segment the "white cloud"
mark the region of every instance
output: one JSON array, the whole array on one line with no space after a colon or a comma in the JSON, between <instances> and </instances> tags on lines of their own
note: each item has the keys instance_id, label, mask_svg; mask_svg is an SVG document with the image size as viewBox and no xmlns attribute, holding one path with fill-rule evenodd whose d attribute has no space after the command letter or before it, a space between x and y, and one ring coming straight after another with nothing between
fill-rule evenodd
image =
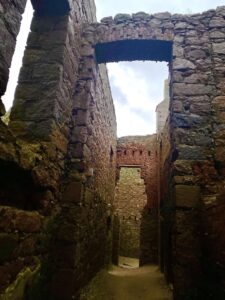
<instances>
[{"instance_id":1,"label":"white cloud","mask_svg":"<svg viewBox=\"0 0 225 300\"><path fill-rule=\"evenodd\" d=\"M118 126L117 124L118 130L118 135L119 137L123 136L132 135L144 135L152 133L156 132L155 131L155 125L154 123L155 119L152 123L148 119L144 119L137 114L131 111L131 109L129 105L119 103L115 101L115 108L117 117ZM118 122L119 119L120 122Z\"/></svg>"},{"instance_id":2,"label":"white cloud","mask_svg":"<svg viewBox=\"0 0 225 300\"><path fill-rule=\"evenodd\" d=\"M107 65L112 92L115 106L118 128L118 136L131 135L139 135L155 133L156 129L155 110L157 104L163 100L163 93L164 81L168 76L168 70L165 63L145 62L124 62L120 63L111 63ZM151 72L152 67L155 72ZM146 72L141 72L142 68Z\"/></svg>"}]
</instances>

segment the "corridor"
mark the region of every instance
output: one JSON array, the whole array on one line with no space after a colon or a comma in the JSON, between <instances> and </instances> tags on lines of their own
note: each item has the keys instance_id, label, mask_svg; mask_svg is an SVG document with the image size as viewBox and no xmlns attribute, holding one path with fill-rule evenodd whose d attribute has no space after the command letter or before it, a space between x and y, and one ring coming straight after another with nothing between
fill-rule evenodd
<instances>
[{"instance_id":1,"label":"corridor","mask_svg":"<svg viewBox=\"0 0 225 300\"><path fill-rule=\"evenodd\" d=\"M149 265L139 268L126 268L115 266L114 265L110 271L102 271L94 280L88 290L82 296L81 300L171 300L173 299L171 290L170 290L165 281L163 274L161 274L157 266L153 265Z\"/></svg>"}]
</instances>

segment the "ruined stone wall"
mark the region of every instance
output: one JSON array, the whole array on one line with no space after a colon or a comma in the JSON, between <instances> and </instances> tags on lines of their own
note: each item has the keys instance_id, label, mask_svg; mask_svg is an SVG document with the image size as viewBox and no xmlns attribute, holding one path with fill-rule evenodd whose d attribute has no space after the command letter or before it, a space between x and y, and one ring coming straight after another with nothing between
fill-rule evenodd
<instances>
[{"instance_id":1,"label":"ruined stone wall","mask_svg":"<svg viewBox=\"0 0 225 300\"><path fill-rule=\"evenodd\" d=\"M107 265L111 262L112 250L112 208L114 197L115 182L116 150L116 127L114 111L111 95L106 74L105 66L99 66L98 72L93 79L88 78L82 73L77 84L77 97L74 102L73 124L71 127L71 136L69 146L69 155L67 175L65 179L65 185L62 197L62 211L60 215L59 226L59 232L57 233L56 250L54 253L54 263L55 269L53 278L54 294L55 298L65 297L65 300L72 295L77 297L81 288L103 267ZM84 85L93 85L92 95L88 94L91 91L83 89ZM83 99L82 103L78 99ZM81 104L84 108L79 108ZM86 103L87 99L91 100ZM64 255L69 258L65 259Z\"/></svg>"},{"instance_id":2,"label":"ruined stone wall","mask_svg":"<svg viewBox=\"0 0 225 300\"><path fill-rule=\"evenodd\" d=\"M1 0L0 3L0 29L1 27L0 36L1 43L0 48L0 116L4 114L5 112L4 106L1 101L1 97L5 94L7 83L8 82L9 70L16 43L16 39L19 32L21 20L21 16L23 13L25 8L26 0L7 1Z\"/></svg>"},{"instance_id":3,"label":"ruined stone wall","mask_svg":"<svg viewBox=\"0 0 225 300\"><path fill-rule=\"evenodd\" d=\"M0 48L0 117L5 114L5 108L2 102L1 98L5 93L9 75L9 69L11 65L12 58L15 48L17 36L19 32L22 15L26 4L26 0L4 1L0 1L0 41L1 39ZM0 159L1 168L1 182L0 187L1 191L0 195L0 199L6 201L7 198L12 198L8 195L12 193L12 187L6 185L9 185L10 173L14 169L13 164L18 162L20 160L19 155L20 151L20 147L16 144L15 139L7 127L0 118ZM17 177L17 182L14 186L17 191L19 186L17 185L22 184ZM8 171L6 174L5 167L6 164L11 164ZM25 162L27 159L21 159ZM7 176L3 176L4 173ZM16 195L15 191L13 195Z\"/></svg>"},{"instance_id":4,"label":"ruined stone wall","mask_svg":"<svg viewBox=\"0 0 225 300\"><path fill-rule=\"evenodd\" d=\"M85 52L85 42L82 38L81 23L95 21L95 9L93 1L85 1L73 2L61 1L59 6L55 6L49 1L44 3L33 1L35 12L28 41L11 116L10 130L4 125L4 130L8 135L2 143L1 162L2 177L0 198L1 206L1 250L1 264L0 271L1 293L7 288L6 293L16 295L18 287L20 293L25 293L29 299L69 299L78 297L79 291L86 282L103 266L108 263L111 251L111 208L114 195L115 179L116 128L115 115L105 67L86 63L94 53Z\"/></svg>"},{"instance_id":5,"label":"ruined stone wall","mask_svg":"<svg viewBox=\"0 0 225 300\"><path fill-rule=\"evenodd\" d=\"M192 290L185 296L193 299L201 297L223 298L222 285L222 272L221 264L216 262L215 257L209 259L208 254L219 248L224 242L224 238L218 236L214 239L213 231L210 232L210 227L201 228L200 215L204 220L210 218L210 223L218 225L216 215L212 211L222 207L220 201L223 190L224 179L217 165L223 165L221 156L218 158L218 142L217 138L218 128L224 122L217 115L214 104L225 92L221 88L221 81L223 76L219 71L222 66L221 39L218 40L218 30L222 32L225 25L224 16L224 7L188 18L183 18L177 29L179 37L176 41L180 54L177 53L173 66L172 95L172 119L174 146L175 146L173 175L174 181L174 199L176 204L175 221L173 229L173 243L176 252L173 254L175 294L175 298L182 297L181 286L192 286ZM188 268L191 259L192 273ZM178 280L177 274L182 274ZM219 256L223 257L222 250ZM209 289L202 288L207 285ZM185 278L189 278L188 283Z\"/></svg>"},{"instance_id":6,"label":"ruined stone wall","mask_svg":"<svg viewBox=\"0 0 225 300\"><path fill-rule=\"evenodd\" d=\"M147 196L147 204L142 211L140 243L140 264L153 263L158 261L158 247L157 243L158 237L157 221L158 217L157 212L157 162L156 139L156 135L150 136L135 136L125 137L118 139L117 152L117 165L118 173L121 166L139 166L141 170L141 178L143 178L145 183L145 189Z\"/></svg>"},{"instance_id":7,"label":"ruined stone wall","mask_svg":"<svg viewBox=\"0 0 225 300\"><path fill-rule=\"evenodd\" d=\"M129 165L134 165L141 166L141 176L144 180L146 185L146 191L148 199L148 206L153 209L157 207L157 189L156 187L157 179L156 175L157 165L156 136L155 134L151 136L137 136L123 137L118 139L117 152L117 167Z\"/></svg>"},{"instance_id":8,"label":"ruined stone wall","mask_svg":"<svg viewBox=\"0 0 225 300\"><path fill-rule=\"evenodd\" d=\"M223 132L224 122L223 113L224 91L224 76L223 72L224 56L224 31L225 23L224 6L201 14L185 15L162 13L151 15L140 13L131 15L121 14L114 17L104 18L100 23L92 25L93 31L92 47L96 48L97 58L99 62L146 59L168 61L171 80L170 94L171 98L170 111L171 112L169 138L171 146L171 154L168 159L167 170L171 170L170 185L167 181L169 200L169 209L172 213L173 220L170 234L172 271L175 294L175 299L206 297L203 285L211 286L210 294L218 298L218 290L224 289L223 251L219 250L224 243L224 237L215 232L209 224L214 223L213 228L219 228L215 211L223 210L222 201L224 193L224 170L224 139ZM212 256L208 253L216 253L217 261ZM213 278L217 278L212 285L208 284ZM200 219L209 220L203 224ZM209 272L205 272L210 264ZM91 25L86 27L90 31ZM225 297L221 293L220 297Z\"/></svg>"},{"instance_id":9,"label":"ruined stone wall","mask_svg":"<svg viewBox=\"0 0 225 300\"><path fill-rule=\"evenodd\" d=\"M2 252L1 281L2 290L14 281L19 272L26 282L40 264L37 258L41 258L41 284L33 292L45 287L55 298L66 299L77 296L78 291L107 259L104 254L110 244L111 226L110 211L114 181L115 153L115 120L105 70L97 64L101 62L144 59L168 61L170 73L170 117L165 138L168 142L168 156L162 142L162 155L167 157L161 167L163 194L163 204L171 213L171 231L166 233L170 256L166 264L170 269L170 278L174 285L174 299L224 299L224 250L225 236L223 228L224 212L224 99L224 66L225 8L221 7L201 14L185 15L162 13L152 15L141 13L131 15L119 15L114 18L104 18L101 23L96 23L93 2L64 0L56 7L53 0L42 2L33 0L35 14L17 90L9 128L1 125L0 148L0 160L1 174L0 183L1 223L1 249L7 249ZM146 189L148 197L147 215L152 217L157 210L157 185L152 176L148 178L143 169L142 176L146 182ZM128 145L129 156L117 154L122 164L142 164L143 153L148 157L146 143L143 149L133 142ZM4 92L7 74L2 72ZM152 163L156 161L155 151L152 155ZM50 299L46 294L38 298ZM5 7L1 1L0 10ZM33 226L33 219L39 226ZM98 233L104 242L98 240Z\"/></svg>"},{"instance_id":10,"label":"ruined stone wall","mask_svg":"<svg viewBox=\"0 0 225 300\"><path fill-rule=\"evenodd\" d=\"M171 249L172 241L172 226L174 221L173 208L172 197L171 192L173 187L172 176L172 162L175 158L173 156L174 152L172 148L171 139L170 137L171 133L170 118L169 115L163 129L157 136L158 165L158 198L159 220L159 264L162 271L165 275L168 282L173 282L172 269L172 247Z\"/></svg>"},{"instance_id":11,"label":"ruined stone wall","mask_svg":"<svg viewBox=\"0 0 225 300\"><path fill-rule=\"evenodd\" d=\"M140 168L135 168L121 167L119 180L117 184L115 196L115 200L114 204L115 208L115 215L119 218L120 222L119 231L119 256L131 257L139 259L140 255L140 247L141 229L142 215L146 205L147 205L147 196L145 190L145 185L143 179L141 179Z\"/></svg>"}]
</instances>

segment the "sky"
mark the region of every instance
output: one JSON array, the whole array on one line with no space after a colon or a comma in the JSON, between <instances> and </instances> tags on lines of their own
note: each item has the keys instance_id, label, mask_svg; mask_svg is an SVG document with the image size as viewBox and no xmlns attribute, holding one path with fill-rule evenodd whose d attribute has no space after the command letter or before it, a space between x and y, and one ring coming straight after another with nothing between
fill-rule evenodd
<instances>
[{"instance_id":1,"label":"sky","mask_svg":"<svg viewBox=\"0 0 225 300\"><path fill-rule=\"evenodd\" d=\"M118 136L151 134L156 131L155 110L157 104L163 100L163 91L164 81L168 76L168 67L166 63L148 62L122 62L107 64L108 71L113 98L116 112L117 122L117 132ZM168 11L172 13L183 13L187 14L205 11L221 5L225 5L224 0L166 0L95 0L97 12L97 18L99 22L102 17L115 16L118 13L133 13L143 11L147 13L155 13ZM10 78L6 93L2 99L8 111L12 105L14 93L21 64L25 45L33 13L30 0L28 0L27 6L23 18L20 33L17 39L17 47L14 55L10 72Z\"/></svg>"}]
</instances>

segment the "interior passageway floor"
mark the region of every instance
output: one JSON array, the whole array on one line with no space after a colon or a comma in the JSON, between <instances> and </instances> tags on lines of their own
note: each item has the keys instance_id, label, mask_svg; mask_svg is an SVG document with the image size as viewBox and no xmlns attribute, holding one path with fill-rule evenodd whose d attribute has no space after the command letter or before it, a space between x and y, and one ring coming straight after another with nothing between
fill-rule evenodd
<instances>
[{"instance_id":1,"label":"interior passageway floor","mask_svg":"<svg viewBox=\"0 0 225 300\"><path fill-rule=\"evenodd\" d=\"M172 293L165 281L163 274L159 270L158 266L150 265L144 267L136 268L125 268L118 266L113 266L111 270L102 272L98 278L98 289L93 289L82 299L86 300L173 300Z\"/></svg>"}]
</instances>

